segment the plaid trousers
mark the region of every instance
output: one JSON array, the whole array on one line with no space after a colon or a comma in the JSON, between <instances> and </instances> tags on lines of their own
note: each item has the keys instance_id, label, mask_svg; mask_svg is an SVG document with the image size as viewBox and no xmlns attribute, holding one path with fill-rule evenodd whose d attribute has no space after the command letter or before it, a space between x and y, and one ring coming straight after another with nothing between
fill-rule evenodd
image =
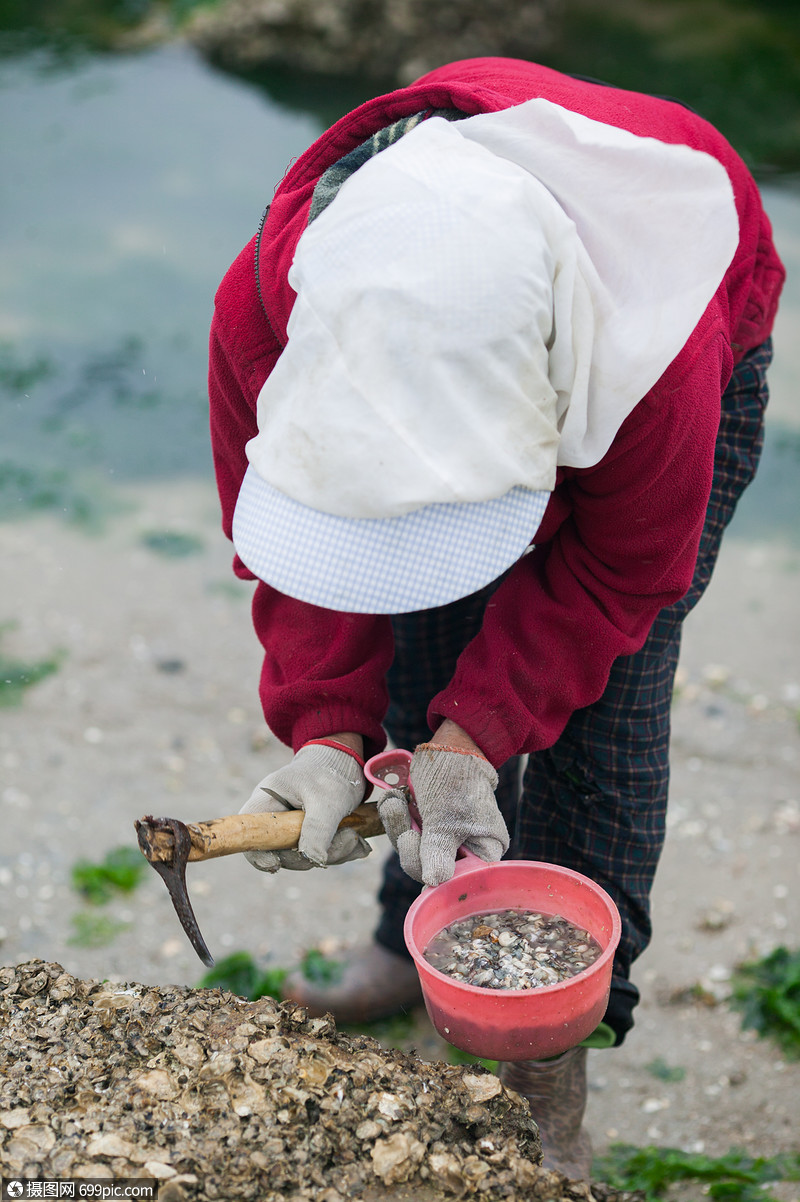
<instances>
[{"instance_id":1,"label":"plaid trousers","mask_svg":"<svg viewBox=\"0 0 800 1202\"><path fill-rule=\"evenodd\" d=\"M618 1045L631 1027L639 993L629 978L632 964L648 944L652 933L649 896L664 840L669 776L670 710L683 621L709 584L722 537L744 489L754 476L763 444L763 418L768 396L766 373L773 354L770 340L747 355L736 367L723 396L711 491L693 580L684 598L660 611L640 652L615 660L605 692L596 703L574 712L558 741L548 749L509 761L500 768L497 798L513 839L507 857L558 863L583 873L605 888L614 899L622 917L622 937L615 959L610 999L605 1020L615 1031ZM450 605L394 617L395 657L388 677L390 700L385 726L395 745L411 749L431 737L426 718L427 703L451 678L459 654L480 628L486 604L498 582ZM407 955L403 939L403 918L421 887L401 870L396 854L388 858L379 898L382 909L376 939L395 953Z\"/></svg>"}]
</instances>

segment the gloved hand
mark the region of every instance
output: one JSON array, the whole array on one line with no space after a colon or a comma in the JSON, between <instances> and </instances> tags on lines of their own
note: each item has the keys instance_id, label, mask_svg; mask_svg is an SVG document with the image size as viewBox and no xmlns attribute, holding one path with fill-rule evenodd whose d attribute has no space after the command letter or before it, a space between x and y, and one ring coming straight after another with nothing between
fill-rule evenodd
<instances>
[{"instance_id":1,"label":"gloved hand","mask_svg":"<svg viewBox=\"0 0 800 1202\"><path fill-rule=\"evenodd\" d=\"M263 778L239 813L303 809L305 813L298 848L278 852L264 851L244 852L246 859L260 871L275 872L281 867L305 871L315 866L325 867L365 857L372 851L370 845L353 830L336 831L340 821L363 801L366 785L359 757L327 744L311 742L302 747L288 764Z\"/></svg>"},{"instance_id":2,"label":"gloved hand","mask_svg":"<svg viewBox=\"0 0 800 1202\"><path fill-rule=\"evenodd\" d=\"M493 794L499 779L492 765L480 754L425 742L415 749L410 768L410 779L422 824L422 833L412 830L405 792L401 789L388 791L378 802L380 818L407 875L428 885L438 885L453 876L457 849L462 844L489 863L501 859L509 845L509 834Z\"/></svg>"}]
</instances>

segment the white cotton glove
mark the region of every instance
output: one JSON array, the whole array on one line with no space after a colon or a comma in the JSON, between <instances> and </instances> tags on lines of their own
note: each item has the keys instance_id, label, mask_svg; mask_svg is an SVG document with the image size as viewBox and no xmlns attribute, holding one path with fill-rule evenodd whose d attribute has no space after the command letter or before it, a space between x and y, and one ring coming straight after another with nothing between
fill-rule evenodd
<instances>
[{"instance_id":1,"label":"white cotton glove","mask_svg":"<svg viewBox=\"0 0 800 1202\"><path fill-rule=\"evenodd\" d=\"M407 874L427 885L441 884L453 876L457 849L462 845L488 862L500 860L509 846L509 835L494 795L499 777L489 761L478 754L425 742L415 749L410 768L410 779L422 825L422 832L413 831L405 792L401 789L389 791L377 803L381 820Z\"/></svg>"},{"instance_id":2,"label":"white cotton glove","mask_svg":"<svg viewBox=\"0 0 800 1202\"><path fill-rule=\"evenodd\" d=\"M328 745L312 743L301 747L289 764L263 778L239 813L248 813L301 809L305 812L298 848L284 851L253 851L244 853L246 859L260 871L275 872L281 867L305 871L315 866L324 867L366 857L371 851L370 845L353 830L336 831L339 823L356 808L364 798L366 782L358 760L347 752Z\"/></svg>"}]
</instances>

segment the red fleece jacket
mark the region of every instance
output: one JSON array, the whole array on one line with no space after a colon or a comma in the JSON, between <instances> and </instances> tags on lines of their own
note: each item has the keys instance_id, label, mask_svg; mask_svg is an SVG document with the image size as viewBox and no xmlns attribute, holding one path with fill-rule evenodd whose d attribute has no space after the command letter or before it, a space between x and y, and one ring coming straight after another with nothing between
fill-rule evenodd
<instances>
[{"instance_id":1,"label":"red fleece jacket","mask_svg":"<svg viewBox=\"0 0 800 1202\"><path fill-rule=\"evenodd\" d=\"M553 745L572 713L602 695L614 659L640 649L659 610L683 596L691 583L710 489L721 396L736 361L770 335L784 274L755 183L738 155L712 126L677 103L578 80L518 59L475 59L439 68L409 87L372 100L341 119L296 161L277 188L263 233L259 263L266 319L255 288L254 238L229 269L217 293L210 348L210 395L212 443L225 532L230 538L233 512L246 465L245 443L256 434L256 397L285 345L287 320L296 297L286 278L298 239L306 226L313 188L324 170L380 128L425 108L452 107L467 113L498 111L537 96L636 134L704 151L722 162L732 183L740 226L739 248L718 290L682 351L621 427L607 455L592 469L561 469L532 553L518 562L494 595L479 634L461 654L453 680L431 701L428 717L433 730L447 717L464 728L496 766L513 756ZM309 739L344 730L362 733L369 754L385 745L386 674L394 651L388 617L337 613L294 600L259 581L254 598L253 621L265 653L260 690L266 721L278 738L296 749ZM242 578L254 578L237 557L233 568Z\"/></svg>"}]
</instances>

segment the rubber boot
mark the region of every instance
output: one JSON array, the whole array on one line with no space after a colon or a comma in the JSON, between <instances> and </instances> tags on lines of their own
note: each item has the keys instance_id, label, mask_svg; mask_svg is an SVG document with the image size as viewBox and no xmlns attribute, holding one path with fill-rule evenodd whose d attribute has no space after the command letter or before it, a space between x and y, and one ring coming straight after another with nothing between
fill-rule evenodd
<instances>
[{"instance_id":1,"label":"rubber boot","mask_svg":"<svg viewBox=\"0 0 800 1202\"><path fill-rule=\"evenodd\" d=\"M336 958L343 968L340 978L329 984L311 982L298 970L288 976L282 986L282 997L305 1005L313 1017L331 1013L337 1023L364 1023L391 1016L414 1007L423 1000L417 971L412 960L393 953L374 941L367 946L354 949Z\"/></svg>"},{"instance_id":2,"label":"rubber boot","mask_svg":"<svg viewBox=\"0 0 800 1202\"><path fill-rule=\"evenodd\" d=\"M570 1179L588 1180L591 1172L592 1154L591 1139L582 1124L587 1099L586 1066L587 1048L578 1046L551 1060L505 1063L500 1066L499 1077L503 1084L526 1098L530 1105L532 1115L538 1126L542 1142L544 1167L558 1171Z\"/></svg>"}]
</instances>

